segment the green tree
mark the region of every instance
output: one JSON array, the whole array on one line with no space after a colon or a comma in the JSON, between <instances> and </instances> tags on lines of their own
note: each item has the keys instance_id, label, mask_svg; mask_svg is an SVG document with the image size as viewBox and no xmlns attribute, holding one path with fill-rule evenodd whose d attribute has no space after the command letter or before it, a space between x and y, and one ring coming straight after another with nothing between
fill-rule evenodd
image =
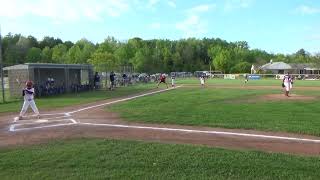
<instances>
[{"instance_id":1,"label":"green tree","mask_svg":"<svg viewBox=\"0 0 320 180\"><path fill-rule=\"evenodd\" d=\"M67 54L67 63L74 64L80 64L85 63L81 61L81 51L79 46L77 45L73 45L75 46L72 46L69 50Z\"/></svg>"},{"instance_id":2,"label":"green tree","mask_svg":"<svg viewBox=\"0 0 320 180\"><path fill-rule=\"evenodd\" d=\"M20 37L14 48L16 52L15 53L16 57L14 58L17 58L16 61L18 64L23 63L27 62L26 61L26 59L27 53L28 51L31 46L30 47L30 43L29 39L25 38L24 36L20 36Z\"/></svg>"},{"instance_id":3,"label":"green tree","mask_svg":"<svg viewBox=\"0 0 320 180\"><path fill-rule=\"evenodd\" d=\"M96 71L105 72L112 71L117 68L117 63L116 59L114 55L108 52L104 52L100 51L97 50L88 61L88 62L94 66ZM105 81L106 81L105 84L107 84L107 79L109 78L106 78Z\"/></svg>"},{"instance_id":4,"label":"green tree","mask_svg":"<svg viewBox=\"0 0 320 180\"><path fill-rule=\"evenodd\" d=\"M55 38L46 36L46 38L45 36L41 42L40 40L39 47L42 49L46 47L54 48L52 47L56 46L60 44L63 44L62 40L58 38L56 40Z\"/></svg>"},{"instance_id":5,"label":"green tree","mask_svg":"<svg viewBox=\"0 0 320 180\"><path fill-rule=\"evenodd\" d=\"M177 52L176 51L173 55L173 67L174 71L183 71L183 62L181 57L179 53Z\"/></svg>"},{"instance_id":6,"label":"green tree","mask_svg":"<svg viewBox=\"0 0 320 180\"><path fill-rule=\"evenodd\" d=\"M55 63L66 63L67 55L67 49L66 45L62 44L57 44L59 45L54 46L52 50L52 61Z\"/></svg>"},{"instance_id":7,"label":"green tree","mask_svg":"<svg viewBox=\"0 0 320 180\"><path fill-rule=\"evenodd\" d=\"M39 43L36 38L30 35L27 37L27 38L29 42L30 46L30 47L34 47L39 48Z\"/></svg>"},{"instance_id":8,"label":"green tree","mask_svg":"<svg viewBox=\"0 0 320 180\"><path fill-rule=\"evenodd\" d=\"M134 56L133 49L127 44L121 44L121 46L116 50L114 54L115 54L115 56L120 65L124 65L126 66L131 64L130 61Z\"/></svg>"},{"instance_id":9,"label":"green tree","mask_svg":"<svg viewBox=\"0 0 320 180\"><path fill-rule=\"evenodd\" d=\"M51 47L46 47L42 50L41 57L41 62L47 63L51 63L52 61L52 49L49 48Z\"/></svg>"},{"instance_id":10,"label":"green tree","mask_svg":"<svg viewBox=\"0 0 320 180\"><path fill-rule=\"evenodd\" d=\"M250 63L246 62L241 62L237 64L231 68L231 73L250 73L251 65Z\"/></svg>"},{"instance_id":11,"label":"green tree","mask_svg":"<svg viewBox=\"0 0 320 180\"><path fill-rule=\"evenodd\" d=\"M66 45L68 50L74 45L74 43L70 41L66 41L62 44Z\"/></svg>"},{"instance_id":12,"label":"green tree","mask_svg":"<svg viewBox=\"0 0 320 180\"><path fill-rule=\"evenodd\" d=\"M118 67L118 63L113 53L113 50L110 45L108 41L104 41L104 42L100 44L98 48L92 55L88 62L95 66L96 70L103 72L106 72L114 70Z\"/></svg>"},{"instance_id":13,"label":"green tree","mask_svg":"<svg viewBox=\"0 0 320 180\"><path fill-rule=\"evenodd\" d=\"M232 56L231 51L224 49L225 50L221 50L216 56L213 61L213 66L214 64L215 69L223 71L226 73L229 73L230 69L232 65Z\"/></svg>"},{"instance_id":14,"label":"green tree","mask_svg":"<svg viewBox=\"0 0 320 180\"><path fill-rule=\"evenodd\" d=\"M145 63L147 60L145 53L144 54L143 50L138 50L135 55L133 59L132 57L131 63L133 64L134 68L137 72L147 72L144 70L147 70L146 65L146 63ZM149 71L150 70L146 71L149 72Z\"/></svg>"},{"instance_id":15,"label":"green tree","mask_svg":"<svg viewBox=\"0 0 320 180\"><path fill-rule=\"evenodd\" d=\"M86 41L88 42L84 44L82 50L81 48L81 52L80 59L81 63L88 63L88 61L92 55L95 51L95 47L94 44L89 41Z\"/></svg>"},{"instance_id":16,"label":"green tree","mask_svg":"<svg viewBox=\"0 0 320 180\"><path fill-rule=\"evenodd\" d=\"M27 58L27 62L31 62L35 63L36 62L40 62L41 58L41 53L42 53L40 48L33 47L28 50L26 60Z\"/></svg>"}]
</instances>

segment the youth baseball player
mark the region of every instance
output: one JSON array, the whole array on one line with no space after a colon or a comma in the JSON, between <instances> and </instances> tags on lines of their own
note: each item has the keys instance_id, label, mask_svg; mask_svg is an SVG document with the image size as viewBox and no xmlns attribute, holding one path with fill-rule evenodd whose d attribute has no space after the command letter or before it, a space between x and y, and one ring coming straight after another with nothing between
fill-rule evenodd
<instances>
[{"instance_id":1,"label":"youth baseball player","mask_svg":"<svg viewBox=\"0 0 320 180\"><path fill-rule=\"evenodd\" d=\"M157 88L158 88L160 83L162 83L166 84L166 85L168 89L168 84L166 82L166 75L165 74L161 74L160 76L160 80L158 84L157 83Z\"/></svg>"},{"instance_id":2,"label":"youth baseball player","mask_svg":"<svg viewBox=\"0 0 320 180\"><path fill-rule=\"evenodd\" d=\"M175 74L172 74L171 79L172 88L173 87L175 87L175 78L176 78Z\"/></svg>"},{"instance_id":3,"label":"youth baseball player","mask_svg":"<svg viewBox=\"0 0 320 180\"><path fill-rule=\"evenodd\" d=\"M289 93L292 88L293 80L289 73L288 73L284 76L283 80L283 84L282 85L285 91L285 96L289 97Z\"/></svg>"},{"instance_id":4,"label":"youth baseball player","mask_svg":"<svg viewBox=\"0 0 320 180\"><path fill-rule=\"evenodd\" d=\"M205 86L205 78L202 74L202 76L200 76L199 80L200 78L200 81L201 87L204 88Z\"/></svg>"},{"instance_id":5,"label":"youth baseball player","mask_svg":"<svg viewBox=\"0 0 320 180\"><path fill-rule=\"evenodd\" d=\"M31 81L27 81L26 86L22 91L22 95L24 98L24 102L19 116L19 120L21 120L26 112L29 106L31 106L32 109L38 118L40 118L40 115L37 107L34 100L35 91L33 87L33 83Z\"/></svg>"}]
</instances>

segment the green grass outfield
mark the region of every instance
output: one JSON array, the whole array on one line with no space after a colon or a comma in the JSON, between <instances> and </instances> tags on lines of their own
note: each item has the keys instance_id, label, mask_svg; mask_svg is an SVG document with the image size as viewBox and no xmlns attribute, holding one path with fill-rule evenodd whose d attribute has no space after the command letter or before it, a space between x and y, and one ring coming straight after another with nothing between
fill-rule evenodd
<instances>
[{"instance_id":1,"label":"green grass outfield","mask_svg":"<svg viewBox=\"0 0 320 180\"><path fill-rule=\"evenodd\" d=\"M259 100L259 96L266 94L280 94L281 90L271 90L267 89L259 90L235 89L203 88L182 88L171 91L151 96L143 97L130 101L117 104L113 106L109 110L117 112L128 121L153 123L164 124L173 124L214 127L245 129L251 129L267 131L288 132L315 135L320 137L320 120L319 116L320 112L320 91L302 91L294 90L295 94L302 94L316 97L316 100L308 101L275 101Z\"/></svg>"},{"instance_id":2,"label":"green grass outfield","mask_svg":"<svg viewBox=\"0 0 320 180\"><path fill-rule=\"evenodd\" d=\"M40 111L45 109L66 107L67 106L80 104L94 102L99 100L103 100L117 97L126 96L132 94L138 93L144 91L150 90L155 88L155 84L140 84L142 85L137 85L126 87L122 87L118 88L114 91L110 91L104 90L84 92L76 94L67 94L55 96L47 97L36 99L36 103ZM23 101L21 100L17 100L6 103L0 103L0 113L9 112L19 112L21 108Z\"/></svg>"},{"instance_id":3,"label":"green grass outfield","mask_svg":"<svg viewBox=\"0 0 320 180\"><path fill-rule=\"evenodd\" d=\"M2 180L9 179L247 179L270 179L274 180L279 179L320 179L320 157L308 157L279 154L274 154L250 151L238 151L219 149L200 146L184 145L164 144L130 141L109 140L97 139L81 139L79 140L52 142L51 143L16 149L4 149L0 150L0 176Z\"/></svg>"},{"instance_id":4,"label":"green grass outfield","mask_svg":"<svg viewBox=\"0 0 320 180\"><path fill-rule=\"evenodd\" d=\"M6 102L7 101L11 101L10 97L9 96L9 90L7 89L5 89L4 93ZM3 97L2 94L3 96L2 92L3 94L1 87L0 88L0 104L3 103Z\"/></svg>"},{"instance_id":5,"label":"green grass outfield","mask_svg":"<svg viewBox=\"0 0 320 180\"><path fill-rule=\"evenodd\" d=\"M206 84L211 85L222 85L243 86L244 82L244 79L227 80L223 79L214 78L212 79L206 79ZM280 87L282 83L282 80L270 79L263 79L259 80L249 80L249 82L245 85L250 86L278 86ZM295 86L300 87L320 87L320 81L318 80L298 80L294 81L294 88ZM200 84L200 80L196 78L188 78L182 79L184 78L178 78L176 81L177 84Z\"/></svg>"}]
</instances>

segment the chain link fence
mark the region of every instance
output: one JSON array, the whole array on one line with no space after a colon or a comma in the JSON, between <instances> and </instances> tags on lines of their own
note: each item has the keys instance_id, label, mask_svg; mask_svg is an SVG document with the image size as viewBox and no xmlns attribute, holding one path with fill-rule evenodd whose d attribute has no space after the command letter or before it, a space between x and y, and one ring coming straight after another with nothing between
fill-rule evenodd
<instances>
[{"instance_id":1,"label":"chain link fence","mask_svg":"<svg viewBox=\"0 0 320 180\"><path fill-rule=\"evenodd\" d=\"M3 83L2 81L2 79L0 76L0 103L3 103L7 101L10 101L9 86L8 77L4 77L3 79ZM4 89L1 88L4 87ZM3 87L2 85L3 84Z\"/></svg>"}]
</instances>

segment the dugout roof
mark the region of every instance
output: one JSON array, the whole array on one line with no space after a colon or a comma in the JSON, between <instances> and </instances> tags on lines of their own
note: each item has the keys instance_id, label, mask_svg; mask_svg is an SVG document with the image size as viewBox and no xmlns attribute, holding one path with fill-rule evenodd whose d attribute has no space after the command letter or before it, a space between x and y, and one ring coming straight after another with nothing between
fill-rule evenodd
<instances>
[{"instance_id":1,"label":"dugout roof","mask_svg":"<svg viewBox=\"0 0 320 180\"><path fill-rule=\"evenodd\" d=\"M63 68L70 69L93 69L93 66L88 64L60 64L42 63L24 63L26 64L22 64L6 67L2 69L7 70L14 70L31 69L37 69L35 68L44 69L65 69Z\"/></svg>"}]
</instances>

